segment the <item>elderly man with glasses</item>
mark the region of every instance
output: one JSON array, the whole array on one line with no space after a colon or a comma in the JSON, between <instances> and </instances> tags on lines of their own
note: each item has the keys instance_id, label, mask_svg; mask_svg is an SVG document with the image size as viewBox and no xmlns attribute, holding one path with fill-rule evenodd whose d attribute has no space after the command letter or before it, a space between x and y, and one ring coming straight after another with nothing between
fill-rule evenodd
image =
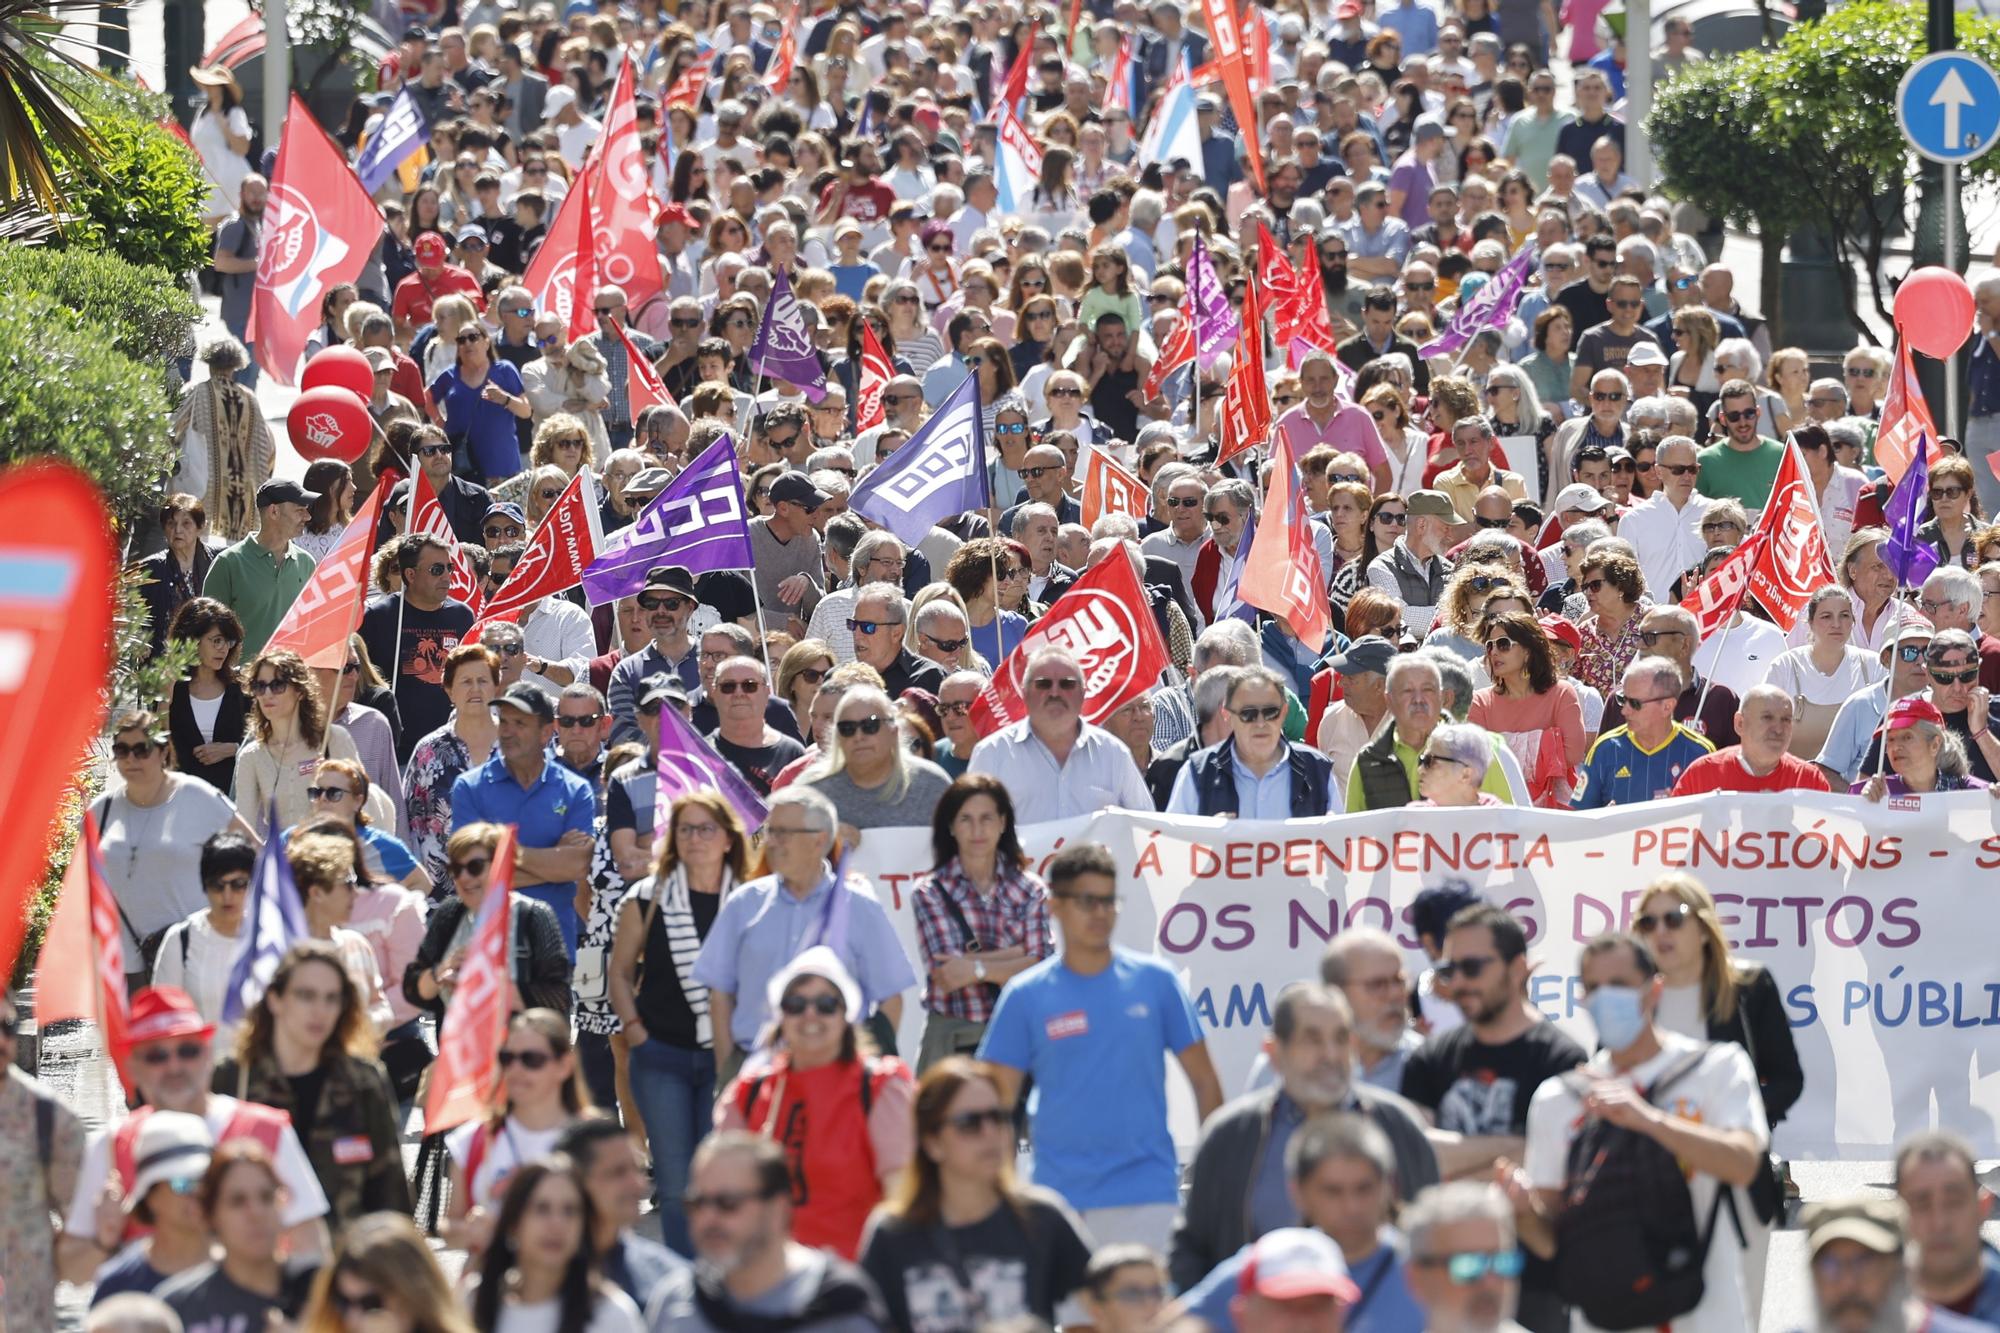
<instances>
[{"instance_id":1,"label":"elderly man with glasses","mask_svg":"<svg viewBox=\"0 0 2000 1333\"><path fill-rule=\"evenodd\" d=\"M1988 587L2000 587L1992 572L1975 573L1959 567L1947 565L1936 569L1927 577L1919 595L1918 608L1940 630L1960 630L1972 636L1979 659L1979 685L1991 691L2000 692L2000 637L1987 632L1983 626L1996 618L1982 613L1999 598L1988 595Z\"/></svg>"},{"instance_id":2,"label":"elderly man with glasses","mask_svg":"<svg viewBox=\"0 0 2000 1333\"><path fill-rule=\"evenodd\" d=\"M1683 689L1682 668L1664 656L1641 657L1626 667L1616 702L1621 711L1618 725L1607 714L1604 730L1585 755L1583 784L1572 800L1572 808L1586 810L1665 799L1689 764L1715 751L1715 744L1674 718Z\"/></svg>"},{"instance_id":3,"label":"elderly man with glasses","mask_svg":"<svg viewBox=\"0 0 2000 1333\"><path fill-rule=\"evenodd\" d=\"M1031 654L1021 678L1027 717L987 736L973 749L969 771L992 773L1008 786L1021 825L1047 821L1078 810L1094 810L1112 806L1137 810L1153 809L1152 800L1127 746L1116 737L1083 719L1084 677L1082 667L1068 650L1049 646Z\"/></svg>"},{"instance_id":4,"label":"elderly man with glasses","mask_svg":"<svg viewBox=\"0 0 2000 1333\"><path fill-rule=\"evenodd\" d=\"M1166 809L1172 814L1226 814L1259 819L1298 818L1333 813L1338 793L1329 761L1317 751L1284 739L1284 721L1287 709L1286 681L1273 669L1260 665L1243 669L1231 681L1223 703L1230 722L1230 736L1219 744L1193 753L1178 775Z\"/></svg>"}]
</instances>

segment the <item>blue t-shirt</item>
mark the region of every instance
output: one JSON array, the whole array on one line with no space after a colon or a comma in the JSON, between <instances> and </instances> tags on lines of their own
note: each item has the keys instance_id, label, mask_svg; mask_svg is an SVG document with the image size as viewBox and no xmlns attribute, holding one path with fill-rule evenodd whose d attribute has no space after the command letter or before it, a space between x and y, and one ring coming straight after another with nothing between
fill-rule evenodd
<instances>
[{"instance_id":1,"label":"blue t-shirt","mask_svg":"<svg viewBox=\"0 0 2000 1333\"><path fill-rule=\"evenodd\" d=\"M486 377L478 389L465 385L456 366L447 367L428 387L444 421L446 431L454 442L465 440L472 464L488 484L511 477L522 470L517 419L503 405L485 401L482 395L486 384L492 384L517 397L525 392L519 372L510 362L496 361L490 367Z\"/></svg>"},{"instance_id":2,"label":"blue t-shirt","mask_svg":"<svg viewBox=\"0 0 2000 1333\"><path fill-rule=\"evenodd\" d=\"M390 879L400 881L416 869L418 864L410 850L400 839L372 825L358 826L357 832L368 850L379 860L382 872Z\"/></svg>"},{"instance_id":3,"label":"blue t-shirt","mask_svg":"<svg viewBox=\"0 0 2000 1333\"><path fill-rule=\"evenodd\" d=\"M134 1244L102 1265L95 1274L91 1304L92 1308L113 1296L128 1293L151 1295L168 1279L150 1264L146 1246Z\"/></svg>"},{"instance_id":4,"label":"blue t-shirt","mask_svg":"<svg viewBox=\"0 0 2000 1333\"><path fill-rule=\"evenodd\" d=\"M1178 1202L1178 1166L1167 1120L1164 1056L1185 1050L1204 1038L1192 1002L1173 970L1156 959L1114 947L1111 965L1092 977L1070 971L1059 954L1018 975L1004 989L980 1047L979 1058L1030 1073L1035 1081L1031 1104L1036 1183L1058 1191L1075 1210Z\"/></svg>"},{"instance_id":5,"label":"blue t-shirt","mask_svg":"<svg viewBox=\"0 0 2000 1333\"><path fill-rule=\"evenodd\" d=\"M880 273L880 268L865 260L860 264L851 266L835 264L828 269L836 278L836 292L858 303L862 300L868 281Z\"/></svg>"},{"instance_id":6,"label":"blue t-shirt","mask_svg":"<svg viewBox=\"0 0 2000 1333\"><path fill-rule=\"evenodd\" d=\"M476 821L516 825L519 846L544 849L555 846L566 832L573 830L592 835L596 801L591 784L560 764L544 760L540 776L530 788L524 789L498 755L455 779L452 795L451 826L454 831ZM550 906L559 921L571 961L575 958L579 926L574 904L575 884L517 883L514 889Z\"/></svg>"},{"instance_id":7,"label":"blue t-shirt","mask_svg":"<svg viewBox=\"0 0 2000 1333\"><path fill-rule=\"evenodd\" d=\"M973 649L988 661L996 671L1025 635L1028 621L1016 612L999 609L994 620L983 626L970 628L970 635Z\"/></svg>"},{"instance_id":8,"label":"blue t-shirt","mask_svg":"<svg viewBox=\"0 0 2000 1333\"><path fill-rule=\"evenodd\" d=\"M1391 1232L1384 1231L1385 1241L1375 1252L1352 1266L1349 1276L1361 1293L1358 1302L1348 1312L1343 1326L1347 1333L1422 1333L1426 1326L1425 1314L1409 1289L1405 1262ZM1247 1245L1220 1264L1185 1294L1187 1312L1207 1322L1214 1333L1236 1333L1229 1304L1237 1290L1242 1270L1249 1260L1251 1246Z\"/></svg>"},{"instance_id":9,"label":"blue t-shirt","mask_svg":"<svg viewBox=\"0 0 2000 1333\"><path fill-rule=\"evenodd\" d=\"M1641 748L1624 725L1606 732L1595 741L1584 759L1584 786L1572 801L1572 808L1584 810L1663 799L1669 795L1682 772L1696 760L1715 751L1712 742L1677 721L1665 742L1653 752Z\"/></svg>"}]
</instances>

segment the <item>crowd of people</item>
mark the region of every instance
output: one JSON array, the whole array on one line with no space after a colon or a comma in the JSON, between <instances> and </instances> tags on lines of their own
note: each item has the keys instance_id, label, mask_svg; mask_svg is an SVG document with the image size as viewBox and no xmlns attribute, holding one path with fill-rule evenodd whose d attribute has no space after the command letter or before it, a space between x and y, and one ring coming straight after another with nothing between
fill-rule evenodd
<instances>
[{"instance_id":1,"label":"crowd of people","mask_svg":"<svg viewBox=\"0 0 2000 1333\"><path fill-rule=\"evenodd\" d=\"M1182 976L1113 940L1127 884L1103 847L1069 845L1036 872L1021 827L1107 807L1272 820L1420 806L1597 809L1714 792L1808 790L1882 800L2000 786L2000 472L2000 277L1979 282L1967 428L1929 467L1915 578L1875 452L1892 362L1859 348L1824 375L1743 306L1693 221L1624 174L1624 42L1595 5L1356 0L1245 11L1257 83L1239 106L1201 6L1097 0L1073 8L638 3L634 8L467 5L408 26L337 140L363 152L400 96L422 111L429 141L380 188L384 235L358 282L328 291L308 353L356 347L374 370L375 447L282 479L246 342L269 186L231 73L207 68L193 139L211 175L223 323L173 423L182 451L142 573L154 647L186 665L170 695L114 717L108 790L92 804L129 970L134 1113L90 1136L15 1071L0 1099L41 1162L4 1175L43 1268L5 1266L9 1322L44 1326L57 1280L96 1284L92 1328L242 1333L274 1314L311 1330L954 1330L1088 1323L1111 1333L1360 1329L1754 1328L1787 1191L1770 1130L1807 1091L1775 978L1735 959L1705 887L1669 875L1575 961L1599 1049L1588 1053L1530 1003L1523 925L1465 890L1427 889L1409 913L1430 965L1417 977L1391 937L1351 928L1279 995L1251 1088L1224 1089ZM1933 1133L1903 1145L1893 1200L1820 1202L1805 1213L1822 1328L2000 1327L2000 1260L1978 1240L1988 1203L1966 1145ZM636 593L593 607L574 589L483 625L453 578L462 558L491 597L581 472L615 533L723 436L735 442L754 562L745 570L651 567ZM657 233L658 291L601 282L584 337L522 281L603 128L628 63ZM1169 666L1097 725L1089 658L1037 638L1016 662L1024 716L985 727L975 701L1073 585L1108 559L1128 562ZM511 1016L491 1114L434 1136L413 1118L495 877L509 884ZM1796 451L1835 573L1786 629L1752 599L1709 634L1681 600L1756 531L1782 462ZM974 376L993 501L904 542L848 502ZM1324 292L1321 345L1272 346L1262 318L1217 357L1153 375L1186 321L1198 257L1240 316L1250 282L1280 258ZM269 642L303 587L378 489L384 497L366 607L337 672ZM1237 591L1274 472L1293 465L1330 630L1318 644ZM240 1016L228 993L259 856L283 854L306 928ZM907 892L914 953L873 884L835 869L874 829L928 826L931 868ZM780 275L797 297L826 394L770 378L750 353ZM1252 338L1267 355L1272 447L1219 459L1227 387ZM660 799L660 751L691 732L766 805L760 827L720 790ZM1523 293L1448 354L1423 351L1523 253ZM1035 179L1015 182L995 135L1004 102L1039 150ZM1169 1055L1203 1125L1191 1162L1168 1133ZM1144 513L1083 494L1099 454L1137 478ZM1152 132L1194 70L1192 155ZM1701 57L1678 18L1653 62L1660 78ZM649 360L672 400L634 412L635 356ZM420 472L451 535L409 529ZM422 1231L466 1254L448 1281Z\"/></svg>"}]
</instances>

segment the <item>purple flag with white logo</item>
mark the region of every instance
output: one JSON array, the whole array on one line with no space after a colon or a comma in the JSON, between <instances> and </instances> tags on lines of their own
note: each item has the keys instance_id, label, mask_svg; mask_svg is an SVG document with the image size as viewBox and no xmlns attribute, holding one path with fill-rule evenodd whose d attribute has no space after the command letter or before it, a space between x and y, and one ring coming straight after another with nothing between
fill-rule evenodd
<instances>
[{"instance_id":1,"label":"purple flag with white logo","mask_svg":"<svg viewBox=\"0 0 2000 1333\"><path fill-rule=\"evenodd\" d=\"M770 296L759 331L750 351L750 360L757 374L789 383L801 389L809 400L816 403L825 397L825 371L814 347L798 302L785 271L780 267L774 274Z\"/></svg>"},{"instance_id":2,"label":"purple flag with white logo","mask_svg":"<svg viewBox=\"0 0 2000 1333\"><path fill-rule=\"evenodd\" d=\"M1202 369L1211 369L1219 356L1235 343L1241 334L1241 324L1214 269L1211 256L1201 233L1196 231L1186 276L1187 307L1192 311L1197 347L1197 361Z\"/></svg>"},{"instance_id":3,"label":"purple flag with white logo","mask_svg":"<svg viewBox=\"0 0 2000 1333\"><path fill-rule=\"evenodd\" d=\"M1940 561L1934 546L1918 537L1918 530L1929 518L1928 487L1928 434L1920 431L1913 460L1896 487L1884 513L1892 534L1881 550L1884 562L1896 573L1899 588L1920 587Z\"/></svg>"},{"instance_id":4,"label":"purple flag with white logo","mask_svg":"<svg viewBox=\"0 0 2000 1333\"><path fill-rule=\"evenodd\" d=\"M672 801L696 791L714 790L725 798L743 821L747 831L755 832L769 815L766 805L731 763L722 757L669 702L661 707L658 761L656 766L655 829L667 829Z\"/></svg>"},{"instance_id":5,"label":"purple flag with white logo","mask_svg":"<svg viewBox=\"0 0 2000 1333\"><path fill-rule=\"evenodd\" d=\"M682 565L694 574L754 568L747 513L731 436L720 436L640 512L632 524L608 537L595 560L582 571L581 582L590 606L602 605L639 592L648 570L663 565Z\"/></svg>"},{"instance_id":6,"label":"purple flag with white logo","mask_svg":"<svg viewBox=\"0 0 2000 1333\"><path fill-rule=\"evenodd\" d=\"M969 374L919 430L851 492L848 509L880 525L911 547L922 541L941 519L992 505L978 376Z\"/></svg>"},{"instance_id":7,"label":"purple flag with white logo","mask_svg":"<svg viewBox=\"0 0 2000 1333\"><path fill-rule=\"evenodd\" d=\"M1524 292L1526 283L1536 264L1538 251L1532 239L1460 309L1456 312L1444 332L1418 350L1422 358L1455 354L1467 344L1475 334L1487 328L1503 328L1512 317Z\"/></svg>"}]
</instances>

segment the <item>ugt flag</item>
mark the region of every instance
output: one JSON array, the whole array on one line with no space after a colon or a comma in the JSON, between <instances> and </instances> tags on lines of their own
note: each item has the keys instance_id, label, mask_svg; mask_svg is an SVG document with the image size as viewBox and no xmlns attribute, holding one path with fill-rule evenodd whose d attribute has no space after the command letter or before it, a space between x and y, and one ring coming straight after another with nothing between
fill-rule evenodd
<instances>
[{"instance_id":1,"label":"ugt flag","mask_svg":"<svg viewBox=\"0 0 2000 1333\"><path fill-rule=\"evenodd\" d=\"M497 1055L504 1042L512 1009L511 942L510 935L513 868L516 854L516 828L508 824L494 849L486 893L475 916L472 937L445 1017L439 1028L438 1057L429 1076L425 1107L426 1133L437 1133L488 1113L499 1089L500 1072Z\"/></svg>"},{"instance_id":2,"label":"ugt flag","mask_svg":"<svg viewBox=\"0 0 2000 1333\"><path fill-rule=\"evenodd\" d=\"M1236 594L1241 600L1280 617L1291 627L1302 644L1316 652L1322 649L1332 631L1327 581L1309 530L1296 463L1287 435L1281 432L1273 435L1270 461L1271 481L1261 527L1253 540L1247 535L1239 544Z\"/></svg>"},{"instance_id":3,"label":"ugt flag","mask_svg":"<svg viewBox=\"0 0 2000 1333\"><path fill-rule=\"evenodd\" d=\"M1749 593L1764 607L1780 630L1790 632L1813 592L1835 581L1811 479L1795 441L1786 440L1785 455L1753 536L1761 534L1766 538L1749 573Z\"/></svg>"},{"instance_id":4,"label":"ugt flag","mask_svg":"<svg viewBox=\"0 0 2000 1333\"><path fill-rule=\"evenodd\" d=\"M748 521L732 438L726 433L715 440L669 486L644 507L631 525L607 537L597 558L582 571L581 582L588 602L595 607L639 592L648 570L663 565L682 565L694 573L754 568Z\"/></svg>"},{"instance_id":5,"label":"ugt flag","mask_svg":"<svg viewBox=\"0 0 2000 1333\"><path fill-rule=\"evenodd\" d=\"M307 933L302 903L293 879L274 804L268 812L266 835L254 869L248 903L224 993L223 1018L226 1023L238 1023L262 995L285 952Z\"/></svg>"},{"instance_id":6,"label":"ugt flag","mask_svg":"<svg viewBox=\"0 0 2000 1333\"><path fill-rule=\"evenodd\" d=\"M799 305L783 267L774 272L771 293L757 337L750 350L750 361L760 377L765 375L800 388L809 401L816 403L825 397L825 370L814 348Z\"/></svg>"},{"instance_id":7,"label":"ugt flag","mask_svg":"<svg viewBox=\"0 0 2000 1333\"><path fill-rule=\"evenodd\" d=\"M929 420L850 494L849 509L883 526L908 546L916 546L943 518L992 505L978 376L969 374Z\"/></svg>"},{"instance_id":8,"label":"ugt flag","mask_svg":"<svg viewBox=\"0 0 2000 1333\"><path fill-rule=\"evenodd\" d=\"M477 642L480 628L488 621L517 618L521 612L545 597L558 595L579 584L583 570L593 563L604 544L598 498L589 467L580 469L535 530L509 578L497 588L482 610L482 620L467 632L465 642Z\"/></svg>"},{"instance_id":9,"label":"ugt flag","mask_svg":"<svg viewBox=\"0 0 2000 1333\"><path fill-rule=\"evenodd\" d=\"M364 188L372 195L413 155L426 145L430 131L428 122L407 86L399 92L360 154L355 165L356 174Z\"/></svg>"},{"instance_id":10,"label":"ugt flag","mask_svg":"<svg viewBox=\"0 0 2000 1333\"><path fill-rule=\"evenodd\" d=\"M715 790L730 803L751 833L757 831L768 816L768 808L731 762L726 761L671 705L661 709L655 805L655 827L666 827L673 800L696 791Z\"/></svg>"}]
</instances>

